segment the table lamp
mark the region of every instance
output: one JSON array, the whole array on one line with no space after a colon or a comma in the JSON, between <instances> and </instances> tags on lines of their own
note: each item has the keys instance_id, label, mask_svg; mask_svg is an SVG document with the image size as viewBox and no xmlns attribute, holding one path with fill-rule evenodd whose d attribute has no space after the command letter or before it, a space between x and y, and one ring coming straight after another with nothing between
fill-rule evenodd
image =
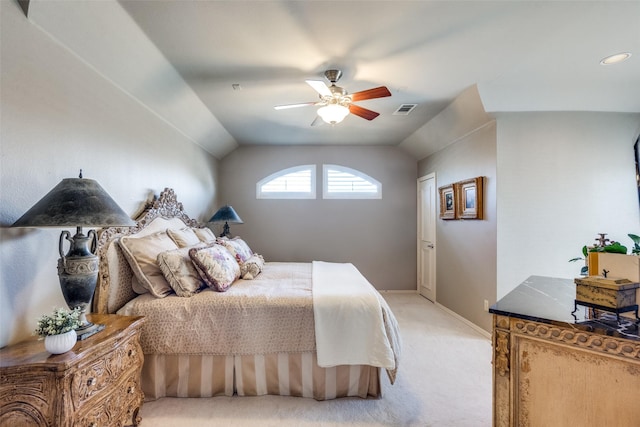
<instances>
[{"instance_id":1,"label":"table lamp","mask_svg":"<svg viewBox=\"0 0 640 427\"><path fill-rule=\"evenodd\" d=\"M244 223L232 207L228 205L225 205L218 210L208 222L225 222L223 232L218 237L224 237L231 238L230 229L228 223L237 223L241 224Z\"/></svg>"},{"instance_id":2,"label":"table lamp","mask_svg":"<svg viewBox=\"0 0 640 427\"><path fill-rule=\"evenodd\" d=\"M58 273L62 293L70 309L80 308L81 314L80 318L81 326L76 330L79 340L85 339L103 329L105 325L97 325L87 321L86 314L97 284L99 258L96 254L97 236L95 230L90 230L85 236L81 227L132 226L137 225L116 203L96 181L82 178L82 169L78 178L68 178L63 180L14 223L11 227L26 227L30 228L51 227L57 228L76 227L76 233L72 238L69 231L65 230L60 234L59 247ZM71 244L66 256L63 251L65 238Z\"/></svg>"}]
</instances>

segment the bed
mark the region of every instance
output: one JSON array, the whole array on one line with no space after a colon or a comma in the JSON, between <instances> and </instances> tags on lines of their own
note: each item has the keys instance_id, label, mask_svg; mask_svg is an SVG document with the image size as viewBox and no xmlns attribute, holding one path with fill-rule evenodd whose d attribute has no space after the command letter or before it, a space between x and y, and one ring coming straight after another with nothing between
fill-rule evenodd
<instances>
[{"instance_id":1,"label":"bed","mask_svg":"<svg viewBox=\"0 0 640 427\"><path fill-rule=\"evenodd\" d=\"M172 189L167 188L153 201L148 204L137 220L137 226L104 228L98 232L99 280L93 303L93 312L146 316L141 337L144 359L141 382L147 401L165 397L209 397L219 395L255 396L268 394L306 397L323 400L345 397L378 398L382 397L381 378L384 370L392 385L395 381L401 347L397 321L384 299L351 264L314 262L310 263L266 262L242 240L222 241L208 229L187 215ZM239 278L226 281L222 277L235 267L231 261L217 259L222 252L231 254L240 271ZM168 244L167 234L174 245Z\"/></svg>"}]
</instances>

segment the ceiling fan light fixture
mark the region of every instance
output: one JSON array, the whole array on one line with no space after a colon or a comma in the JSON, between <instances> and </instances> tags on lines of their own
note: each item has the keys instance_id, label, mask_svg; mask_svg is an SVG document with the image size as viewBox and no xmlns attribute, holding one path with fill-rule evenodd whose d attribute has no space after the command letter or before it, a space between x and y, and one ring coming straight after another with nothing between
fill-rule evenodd
<instances>
[{"instance_id":1,"label":"ceiling fan light fixture","mask_svg":"<svg viewBox=\"0 0 640 427\"><path fill-rule=\"evenodd\" d=\"M341 70L327 70L324 75L331 83L331 87L322 81L314 80L305 80L318 94L320 101L275 106L275 110L294 108L313 105L322 107L317 110L318 117L315 118L311 125L320 124L319 117L325 122L334 125L341 122L347 115L352 114L369 121L373 120L381 114L359 106L355 102L392 96L391 92L384 86L369 89L350 94L343 88L335 85L341 75Z\"/></svg>"},{"instance_id":2,"label":"ceiling fan light fixture","mask_svg":"<svg viewBox=\"0 0 640 427\"><path fill-rule=\"evenodd\" d=\"M323 107L319 108L317 112L320 117L328 124L336 124L341 122L349 113L349 109L345 106L338 104L330 104Z\"/></svg>"}]
</instances>

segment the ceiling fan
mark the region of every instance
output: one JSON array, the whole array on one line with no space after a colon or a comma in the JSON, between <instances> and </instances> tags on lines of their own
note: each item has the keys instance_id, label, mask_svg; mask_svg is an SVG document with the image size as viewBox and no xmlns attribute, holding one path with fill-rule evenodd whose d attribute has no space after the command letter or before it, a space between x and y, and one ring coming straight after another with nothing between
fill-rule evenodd
<instances>
[{"instance_id":1,"label":"ceiling fan","mask_svg":"<svg viewBox=\"0 0 640 427\"><path fill-rule=\"evenodd\" d=\"M327 79L331 82L331 86L327 86L323 81L317 80L306 80L306 83L319 93L320 101L274 106L276 110L309 106L322 106L318 110L318 114L324 122L331 124L339 123L350 113L354 114L367 120L373 120L380 114L373 111L354 104L352 102L391 96L390 91L384 86L382 86L350 94L343 88L335 85L343 73L339 70L327 70L324 74ZM318 123L315 119L312 126Z\"/></svg>"}]
</instances>

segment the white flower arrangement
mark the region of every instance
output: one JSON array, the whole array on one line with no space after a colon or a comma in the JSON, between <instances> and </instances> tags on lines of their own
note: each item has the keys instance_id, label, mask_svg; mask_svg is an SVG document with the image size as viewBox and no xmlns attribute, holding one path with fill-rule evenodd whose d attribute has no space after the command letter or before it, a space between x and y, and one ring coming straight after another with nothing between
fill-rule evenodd
<instances>
[{"instance_id":1,"label":"white flower arrangement","mask_svg":"<svg viewBox=\"0 0 640 427\"><path fill-rule=\"evenodd\" d=\"M47 336L62 334L76 329L81 325L80 318L80 309L76 308L70 311L63 308L55 308L52 315L43 315L38 320L37 326L34 332L34 335Z\"/></svg>"}]
</instances>

